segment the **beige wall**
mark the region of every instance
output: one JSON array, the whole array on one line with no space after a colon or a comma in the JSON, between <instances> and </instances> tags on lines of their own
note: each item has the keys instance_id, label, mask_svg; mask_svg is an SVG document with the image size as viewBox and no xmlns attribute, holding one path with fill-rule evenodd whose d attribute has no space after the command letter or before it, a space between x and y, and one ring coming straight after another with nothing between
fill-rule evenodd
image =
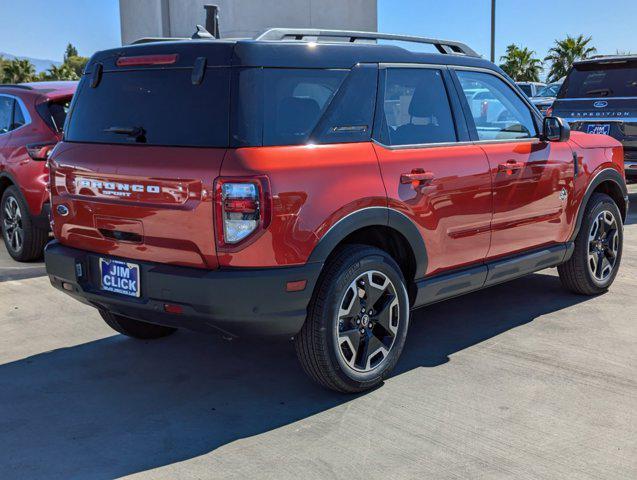
<instances>
[{"instance_id":1,"label":"beige wall","mask_svg":"<svg viewBox=\"0 0 637 480\"><path fill-rule=\"evenodd\" d=\"M377 0L196 0L120 0L120 8L122 43L127 44L141 37L154 36L188 37L195 31L195 24L205 25L205 17L204 4L217 4L220 8L220 29L222 37L252 37L268 28L277 27L305 27L377 31Z\"/></svg>"}]
</instances>

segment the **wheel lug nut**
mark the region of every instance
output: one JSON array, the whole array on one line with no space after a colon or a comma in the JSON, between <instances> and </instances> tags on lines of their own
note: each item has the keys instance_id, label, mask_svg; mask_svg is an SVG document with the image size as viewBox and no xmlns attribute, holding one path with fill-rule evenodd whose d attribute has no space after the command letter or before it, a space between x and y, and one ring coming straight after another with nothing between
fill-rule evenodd
<instances>
[{"instance_id":1,"label":"wheel lug nut","mask_svg":"<svg viewBox=\"0 0 637 480\"><path fill-rule=\"evenodd\" d=\"M361 311L363 313L365 313L366 309L365 311L365 308L362 308Z\"/></svg>"},{"instance_id":2,"label":"wheel lug nut","mask_svg":"<svg viewBox=\"0 0 637 480\"><path fill-rule=\"evenodd\" d=\"M360 319L357 319L356 322L357 325L360 325L361 321Z\"/></svg>"}]
</instances>

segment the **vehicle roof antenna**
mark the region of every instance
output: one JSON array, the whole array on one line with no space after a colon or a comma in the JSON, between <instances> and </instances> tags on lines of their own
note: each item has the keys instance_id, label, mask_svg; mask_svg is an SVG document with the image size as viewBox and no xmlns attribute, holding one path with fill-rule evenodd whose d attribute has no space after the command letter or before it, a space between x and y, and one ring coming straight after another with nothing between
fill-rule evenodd
<instances>
[{"instance_id":1,"label":"vehicle roof antenna","mask_svg":"<svg viewBox=\"0 0 637 480\"><path fill-rule=\"evenodd\" d=\"M212 35L201 25L197 24L196 26L196 30L191 37L191 39L214 39L213 35Z\"/></svg>"},{"instance_id":2,"label":"vehicle roof antenna","mask_svg":"<svg viewBox=\"0 0 637 480\"><path fill-rule=\"evenodd\" d=\"M220 38L219 21L219 6L211 4L203 5L206 12L206 29L213 37L218 39Z\"/></svg>"}]
</instances>

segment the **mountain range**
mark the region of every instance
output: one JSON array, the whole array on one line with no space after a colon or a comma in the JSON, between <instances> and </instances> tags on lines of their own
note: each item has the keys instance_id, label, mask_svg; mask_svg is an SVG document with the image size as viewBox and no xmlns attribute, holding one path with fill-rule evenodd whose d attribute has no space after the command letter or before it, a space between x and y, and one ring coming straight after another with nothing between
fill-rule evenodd
<instances>
[{"instance_id":1,"label":"mountain range","mask_svg":"<svg viewBox=\"0 0 637 480\"><path fill-rule=\"evenodd\" d=\"M10 60L17 58L20 59L26 59L30 61L34 66L37 74L48 69L53 65L58 66L62 64L62 62L45 59L39 59L30 57L22 56L17 56L4 52L0 52L0 57Z\"/></svg>"}]
</instances>

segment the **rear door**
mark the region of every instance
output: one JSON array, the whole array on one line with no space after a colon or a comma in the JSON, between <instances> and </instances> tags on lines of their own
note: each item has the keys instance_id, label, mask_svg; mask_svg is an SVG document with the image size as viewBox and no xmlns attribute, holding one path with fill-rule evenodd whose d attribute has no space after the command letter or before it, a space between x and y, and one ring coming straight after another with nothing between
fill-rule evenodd
<instances>
[{"instance_id":1,"label":"rear door","mask_svg":"<svg viewBox=\"0 0 637 480\"><path fill-rule=\"evenodd\" d=\"M573 192L573 162L572 151L568 143L550 143L539 139L539 121L526 100L500 76L485 70L455 69L457 84L462 93L472 136L488 157L493 185L493 217L491 226L492 234L488 258L506 255L544 245L565 241L570 230L570 220L566 212L567 203ZM479 105L474 100L476 90L481 91L484 99Z\"/></svg>"},{"instance_id":2,"label":"rear door","mask_svg":"<svg viewBox=\"0 0 637 480\"><path fill-rule=\"evenodd\" d=\"M192 64L171 66L138 65L129 68L105 67L98 82L93 80L93 73L82 79L71 107L64 141L54 152L51 162L54 233L64 244L103 254L142 260L214 269L218 265L215 248L212 201L213 181L218 176L228 143L230 69L226 67L208 67L203 77L194 80ZM54 206L64 204L70 213L60 216Z\"/></svg>"},{"instance_id":3,"label":"rear door","mask_svg":"<svg viewBox=\"0 0 637 480\"><path fill-rule=\"evenodd\" d=\"M435 274L450 269L483 261L489 248L491 211L491 181L488 161L482 149L467 142L468 135L458 100L450 84L446 68L433 66L412 67L388 65L382 71L375 135L377 141L374 147L377 154L388 197L389 207L404 213L418 226L424 239L428 256L427 274Z\"/></svg>"}]
</instances>

